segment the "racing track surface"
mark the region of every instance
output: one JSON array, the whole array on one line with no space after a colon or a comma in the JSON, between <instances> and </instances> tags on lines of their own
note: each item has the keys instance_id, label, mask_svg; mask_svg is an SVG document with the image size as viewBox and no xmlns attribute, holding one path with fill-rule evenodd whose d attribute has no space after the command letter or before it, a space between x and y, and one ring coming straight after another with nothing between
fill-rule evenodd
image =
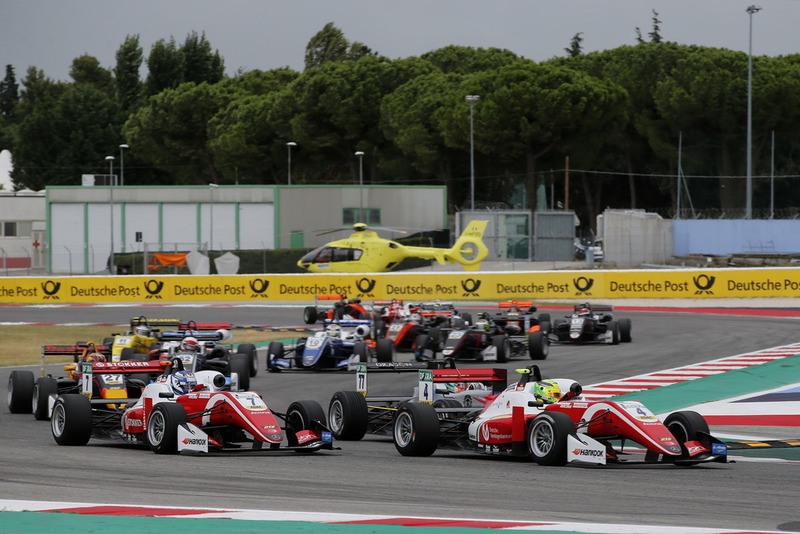
<instances>
[{"instance_id":1,"label":"racing track surface","mask_svg":"<svg viewBox=\"0 0 800 534\"><path fill-rule=\"evenodd\" d=\"M749 461L682 468L667 466L626 466L546 468L527 462L454 451L439 451L429 458L403 458L387 438L366 437L362 442L337 442L342 450L306 455L157 456L145 449L93 441L87 447L69 448L55 445L47 423L35 421L32 415L9 414L5 401L0 409L0 446L4 460L0 476L0 494L3 498L149 505L344 512L399 515L640 524L771 530L799 530L800 463ZM614 315L633 319L633 343L616 346L552 346L549 358L539 364L545 375L571 377L586 385L800 341L797 318L752 317L653 312L618 312ZM157 309L72 307L59 309L2 308L3 321L127 323L130 317L142 313L153 316L259 325L301 325L300 308L193 308L165 307ZM292 400L315 399L325 407L334 391L355 389L352 373L265 373L262 359L258 376L252 379L252 388L262 394L272 410L283 411ZM416 373L369 375L370 394L411 393ZM526 359L501 365L511 370L532 363ZM786 428L784 438L800 438L800 428ZM6 385L10 368L1 368L0 383Z\"/></svg>"}]
</instances>

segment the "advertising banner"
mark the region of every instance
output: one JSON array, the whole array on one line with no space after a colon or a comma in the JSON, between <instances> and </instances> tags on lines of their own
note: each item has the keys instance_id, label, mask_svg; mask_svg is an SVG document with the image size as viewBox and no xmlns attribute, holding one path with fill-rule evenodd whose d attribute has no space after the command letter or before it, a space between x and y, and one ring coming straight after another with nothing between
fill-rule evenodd
<instances>
[{"instance_id":1,"label":"advertising banner","mask_svg":"<svg viewBox=\"0 0 800 534\"><path fill-rule=\"evenodd\" d=\"M358 274L353 275L295 274L176 276L36 277L0 278L0 304L119 302L242 301L284 300L311 301L315 296L332 294L369 299L401 299L407 301L448 300L569 299L670 298L720 298L791 297L800 296L800 269L790 268L750 269L630 270L626 271L597 270L436 273L431 272Z\"/></svg>"}]
</instances>

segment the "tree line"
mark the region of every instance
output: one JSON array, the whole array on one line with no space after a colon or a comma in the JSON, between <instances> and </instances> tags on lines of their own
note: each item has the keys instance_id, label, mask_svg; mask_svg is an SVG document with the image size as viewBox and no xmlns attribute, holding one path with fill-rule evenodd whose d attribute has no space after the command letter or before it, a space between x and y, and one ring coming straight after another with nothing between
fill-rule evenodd
<instances>
[{"instance_id":1,"label":"tree line","mask_svg":"<svg viewBox=\"0 0 800 534\"><path fill-rule=\"evenodd\" d=\"M452 211L469 207L471 175L470 154L474 159L476 205L536 209L538 191L547 191L549 206L574 208L586 223L605 208L646 209L672 217L678 204L676 176L685 177L680 204L692 214L712 211L723 216L741 217L745 203L748 56L742 52L664 42L656 16L646 41L637 27L637 44L584 55L581 34L574 35L563 56L536 63L507 50L452 45L413 57L390 60L358 42L351 42L330 22L307 45L303 73L286 67L224 75L224 60L203 35L192 31L181 45L172 38L154 43L146 60L147 77L139 74L145 58L138 36L128 36L116 52L116 67L105 70L93 56L84 55L73 60L69 83L53 81L37 68L29 67L19 86L11 64L0 86L0 147L12 150L14 188L40 189L48 185L77 185L83 173L107 173L105 158L125 142L125 184L285 184L290 171L293 185L359 182L359 152L363 152L363 181L367 184L446 184ZM778 213L794 216L800 203L800 73L800 53L786 56L752 58L753 205L756 216L773 203ZM466 95L478 95L477 101L466 102Z\"/></svg>"}]
</instances>

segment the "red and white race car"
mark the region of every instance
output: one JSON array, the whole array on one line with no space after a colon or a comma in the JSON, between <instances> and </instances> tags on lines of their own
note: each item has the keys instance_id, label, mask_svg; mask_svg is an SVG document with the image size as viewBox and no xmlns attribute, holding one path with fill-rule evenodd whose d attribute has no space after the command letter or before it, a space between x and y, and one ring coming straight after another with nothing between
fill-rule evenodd
<instances>
[{"instance_id":1,"label":"red and white race car","mask_svg":"<svg viewBox=\"0 0 800 534\"><path fill-rule=\"evenodd\" d=\"M516 371L522 373L521 379L490 400L483 409L452 408L434 408L431 404L409 403L400 407L394 420L393 439L397 450L404 456L426 456L445 446L476 449L489 454L529 457L540 465L564 465L568 463L603 465L637 457L647 463L667 463L687 465L710 461L727 462L727 445L709 434L707 422L696 412L680 411L669 414L662 422L639 401L586 400L581 397L581 386L572 379L543 379L536 365ZM629 448L628 441L636 445Z\"/></svg>"},{"instance_id":2,"label":"red and white race car","mask_svg":"<svg viewBox=\"0 0 800 534\"><path fill-rule=\"evenodd\" d=\"M317 401L297 401L292 403L285 413L272 412L258 393L251 391L225 391L225 377L217 371L202 371L192 374L185 371L179 358L166 362L119 362L95 363L83 369L83 379L89 382L92 373L124 373L134 366L139 373L154 365L164 371L154 382L145 386L139 399L130 399L126 409L116 409L105 400L91 400L86 394L64 394L57 397L52 411L51 426L54 439L60 445L85 445L92 437L116 439L148 445L154 453L237 451L264 451L291 450L307 452L333 448L331 434L324 425L325 413Z\"/></svg>"}]
</instances>

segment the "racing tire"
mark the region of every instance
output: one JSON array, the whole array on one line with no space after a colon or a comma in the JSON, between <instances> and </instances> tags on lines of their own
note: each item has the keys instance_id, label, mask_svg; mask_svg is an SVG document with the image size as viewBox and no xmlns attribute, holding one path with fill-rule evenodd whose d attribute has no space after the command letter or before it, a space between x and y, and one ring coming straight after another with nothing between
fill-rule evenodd
<instances>
[{"instance_id":1,"label":"racing tire","mask_svg":"<svg viewBox=\"0 0 800 534\"><path fill-rule=\"evenodd\" d=\"M608 343L612 345L618 345L620 342L620 331L619 324L616 320L612 320L608 322L607 328L611 333L611 338Z\"/></svg>"},{"instance_id":2,"label":"racing tire","mask_svg":"<svg viewBox=\"0 0 800 534\"><path fill-rule=\"evenodd\" d=\"M431 404L410 402L398 408L395 418L393 428L393 440L396 448L402 456L431 456L437 448L440 430L438 415Z\"/></svg>"},{"instance_id":3,"label":"racing tire","mask_svg":"<svg viewBox=\"0 0 800 534\"><path fill-rule=\"evenodd\" d=\"M268 345L266 368L267 372L280 372L281 368L277 366L272 365L273 359L284 359L284 346L281 342L277 341L273 341Z\"/></svg>"},{"instance_id":4,"label":"racing tire","mask_svg":"<svg viewBox=\"0 0 800 534\"><path fill-rule=\"evenodd\" d=\"M429 338L429 348L433 351L434 355L441 351L441 333L439 328L435 327L430 327L427 334Z\"/></svg>"},{"instance_id":5,"label":"racing tire","mask_svg":"<svg viewBox=\"0 0 800 534\"><path fill-rule=\"evenodd\" d=\"M562 466L567 464L567 436L576 434L576 428L574 423L567 414L559 412L541 412L533 421L529 427L527 436L528 450L533 461L544 466Z\"/></svg>"},{"instance_id":6,"label":"racing tire","mask_svg":"<svg viewBox=\"0 0 800 534\"><path fill-rule=\"evenodd\" d=\"M367 343L361 341L354 344L353 350L353 354L357 356L359 362L368 362L369 358L369 352Z\"/></svg>"},{"instance_id":7,"label":"racing tire","mask_svg":"<svg viewBox=\"0 0 800 534\"><path fill-rule=\"evenodd\" d=\"M618 320L619 329L620 337L619 335L620 342L627 343L632 342L631 330L632 332L632 326L631 319L627 318Z\"/></svg>"},{"instance_id":8,"label":"racing tire","mask_svg":"<svg viewBox=\"0 0 800 534\"><path fill-rule=\"evenodd\" d=\"M140 398L146 386L150 383L151 379L149 373L130 373L126 379L126 389L127 389L129 398ZM141 388L138 383L134 383L131 381L137 381L143 384Z\"/></svg>"},{"instance_id":9,"label":"racing tire","mask_svg":"<svg viewBox=\"0 0 800 534\"><path fill-rule=\"evenodd\" d=\"M414 353L416 361L427 361L427 357L423 353L430 343L430 337L426 334L420 334L415 338L414 343Z\"/></svg>"},{"instance_id":10,"label":"racing tire","mask_svg":"<svg viewBox=\"0 0 800 534\"><path fill-rule=\"evenodd\" d=\"M8 381L7 390L8 408L11 413L30 413L32 409L32 400L34 392L35 381L33 372L22 370L16 370L11 372Z\"/></svg>"},{"instance_id":11,"label":"racing tire","mask_svg":"<svg viewBox=\"0 0 800 534\"><path fill-rule=\"evenodd\" d=\"M240 391L250 391L250 360L248 355L236 353L231 356L230 369L231 375L236 372L238 375L238 385Z\"/></svg>"},{"instance_id":12,"label":"racing tire","mask_svg":"<svg viewBox=\"0 0 800 534\"><path fill-rule=\"evenodd\" d=\"M318 316L317 309L312 306L305 306L303 313L303 319L306 324L313 324L317 322Z\"/></svg>"},{"instance_id":13,"label":"racing tire","mask_svg":"<svg viewBox=\"0 0 800 534\"><path fill-rule=\"evenodd\" d=\"M675 459L684 459L688 458L688 453L684 445L685 442L695 440L699 437L698 432L709 434L709 427L705 419L699 413L692 411L678 411L670 414L664 419L664 424L679 443L683 454Z\"/></svg>"},{"instance_id":14,"label":"racing tire","mask_svg":"<svg viewBox=\"0 0 800 534\"><path fill-rule=\"evenodd\" d=\"M540 323L550 323L551 321L551 315L548 313L540 313L538 316L538 320Z\"/></svg>"},{"instance_id":15,"label":"racing tire","mask_svg":"<svg viewBox=\"0 0 800 534\"><path fill-rule=\"evenodd\" d=\"M324 411L321 405L315 400L303 400L291 403L286 412L286 427L287 443L291 446L297 446L298 442L295 433L304 430L311 430L315 422L323 424L326 420ZM305 451L301 449L297 452L313 452L313 450Z\"/></svg>"},{"instance_id":16,"label":"racing tire","mask_svg":"<svg viewBox=\"0 0 800 534\"><path fill-rule=\"evenodd\" d=\"M246 344L242 344L237 347L237 354L244 354L248 356L250 364L250 369L249 371L250 377L256 376L258 372L258 360L257 351L255 345L250 343Z\"/></svg>"},{"instance_id":17,"label":"racing tire","mask_svg":"<svg viewBox=\"0 0 800 534\"><path fill-rule=\"evenodd\" d=\"M511 350L511 345L510 341L507 336L503 335L497 335L492 338L492 344L496 349L497 363L507 363L510 356Z\"/></svg>"},{"instance_id":18,"label":"racing tire","mask_svg":"<svg viewBox=\"0 0 800 534\"><path fill-rule=\"evenodd\" d=\"M463 318L464 323L471 326L473 324L473 320L472 315L468 312L464 312L461 314L462 320Z\"/></svg>"},{"instance_id":19,"label":"racing tire","mask_svg":"<svg viewBox=\"0 0 800 534\"><path fill-rule=\"evenodd\" d=\"M187 415L183 406L179 404L171 402L156 403L147 419L146 434L146 440L150 449L157 454L173 454L177 453L178 441L178 427L187 422Z\"/></svg>"},{"instance_id":20,"label":"racing tire","mask_svg":"<svg viewBox=\"0 0 800 534\"><path fill-rule=\"evenodd\" d=\"M356 391L337 391L331 398L328 410L328 424L334 437L340 440L351 441L361 440L366 434L368 426L368 409L364 395Z\"/></svg>"},{"instance_id":21,"label":"racing tire","mask_svg":"<svg viewBox=\"0 0 800 534\"><path fill-rule=\"evenodd\" d=\"M86 445L91 437L92 425L92 413L91 404L88 398L81 394L66 394L58 397L55 402L51 421L51 430L56 443L63 446L77 446Z\"/></svg>"},{"instance_id":22,"label":"racing tire","mask_svg":"<svg viewBox=\"0 0 800 534\"><path fill-rule=\"evenodd\" d=\"M40 377L35 383L32 398L32 410L36 420L47 420L50 418L49 407L49 400L50 396L58 393L58 389L57 380L51 377Z\"/></svg>"},{"instance_id":23,"label":"racing tire","mask_svg":"<svg viewBox=\"0 0 800 534\"><path fill-rule=\"evenodd\" d=\"M134 348L130 347L126 347L121 350L120 356L120 361L136 361L136 352Z\"/></svg>"},{"instance_id":24,"label":"racing tire","mask_svg":"<svg viewBox=\"0 0 800 534\"><path fill-rule=\"evenodd\" d=\"M111 349L114 343L114 337L105 337L103 340L102 344L106 346L110 349Z\"/></svg>"},{"instance_id":25,"label":"racing tire","mask_svg":"<svg viewBox=\"0 0 800 534\"><path fill-rule=\"evenodd\" d=\"M541 331L530 332L528 339L528 349L529 355L532 360L542 360L546 359L549 353L549 349L550 345L548 337Z\"/></svg>"},{"instance_id":26,"label":"racing tire","mask_svg":"<svg viewBox=\"0 0 800 534\"><path fill-rule=\"evenodd\" d=\"M395 349L394 340L386 338L378 339L376 347L376 357L378 362L390 362L394 361L395 353Z\"/></svg>"}]
</instances>

